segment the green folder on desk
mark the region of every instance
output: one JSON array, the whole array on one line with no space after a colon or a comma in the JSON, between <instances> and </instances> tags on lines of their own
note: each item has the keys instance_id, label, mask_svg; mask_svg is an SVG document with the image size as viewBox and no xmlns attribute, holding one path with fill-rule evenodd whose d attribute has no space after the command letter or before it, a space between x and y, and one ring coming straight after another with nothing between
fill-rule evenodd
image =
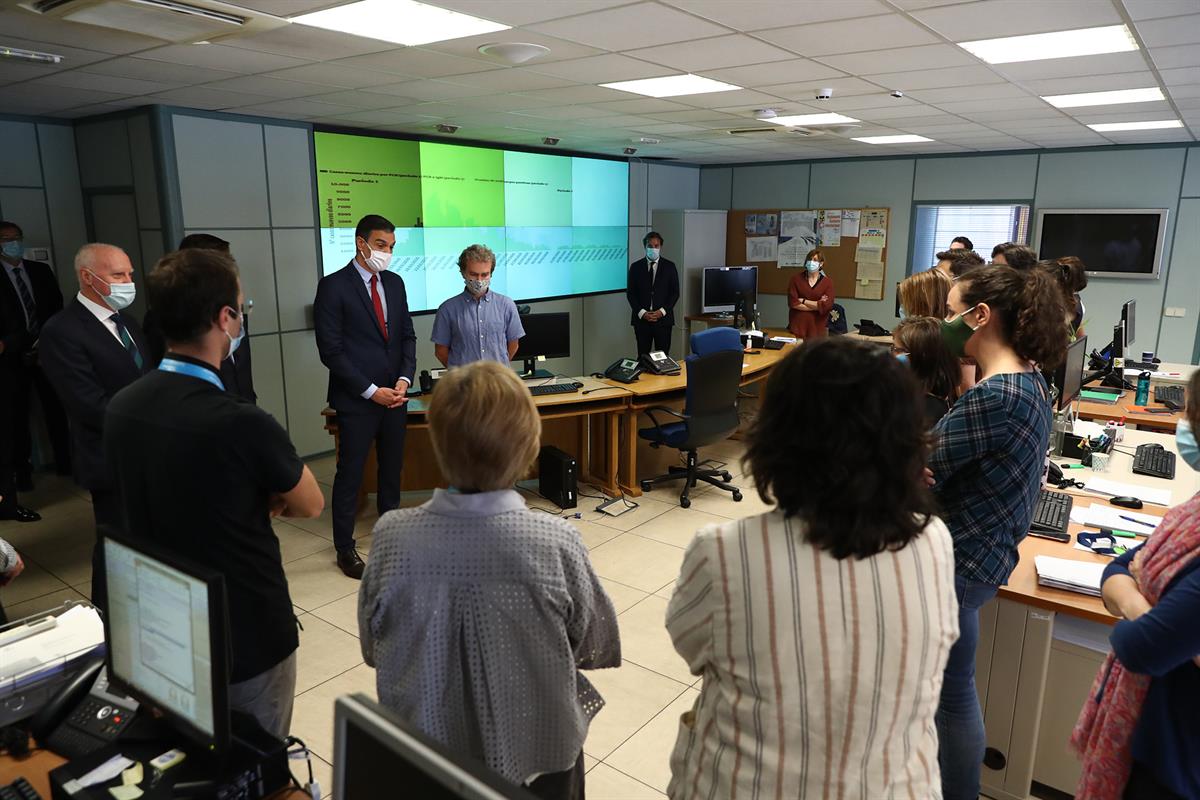
<instances>
[{"instance_id":1,"label":"green folder on desk","mask_svg":"<svg viewBox=\"0 0 1200 800\"><path fill-rule=\"evenodd\" d=\"M1121 396L1108 393L1088 390L1085 389L1080 392L1080 397L1085 400L1104 403L1114 405L1118 402Z\"/></svg>"}]
</instances>

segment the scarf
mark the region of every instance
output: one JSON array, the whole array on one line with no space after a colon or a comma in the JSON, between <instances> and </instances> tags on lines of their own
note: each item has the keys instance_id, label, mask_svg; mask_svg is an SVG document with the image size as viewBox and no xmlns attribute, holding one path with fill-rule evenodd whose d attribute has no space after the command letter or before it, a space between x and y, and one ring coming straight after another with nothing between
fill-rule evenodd
<instances>
[{"instance_id":1,"label":"scarf","mask_svg":"<svg viewBox=\"0 0 1200 800\"><path fill-rule=\"evenodd\" d=\"M1129 672L1111 652L1098 673L1071 737L1071 745L1082 758L1082 772L1075 796L1077 800L1120 800L1132 770L1132 742L1151 677ZM1168 512L1156 532L1143 547L1145 552L1139 589L1151 605L1157 605L1164 591L1178 572L1192 559L1200 556L1200 495Z\"/></svg>"}]
</instances>

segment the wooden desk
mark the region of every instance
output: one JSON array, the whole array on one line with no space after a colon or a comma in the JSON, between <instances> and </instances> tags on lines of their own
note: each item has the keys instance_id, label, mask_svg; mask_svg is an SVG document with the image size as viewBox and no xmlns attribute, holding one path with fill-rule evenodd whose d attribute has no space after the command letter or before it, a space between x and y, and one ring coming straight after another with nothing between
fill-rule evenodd
<instances>
[{"instance_id":1,"label":"wooden desk","mask_svg":"<svg viewBox=\"0 0 1200 800\"><path fill-rule=\"evenodd\" d=\"M1159 413L1147 413L1143 411L1133 411L1135 394L1134 390L1125 390L1117 403L1111 404L1081 399L1078 404L1078 414L1080 418L1102 422L1124 419L1127 425L1135 425L1140 429L1151 431L1174 433L1178 421L1183 418L1183 412ZM1165 405L1154 402L1153 387L1146 408L1156 408L1167 409Z\"/></svg>"},{"instance_id":2,"label":"wooden desk","mask_svg":"<svg viewBox=\"0 0 1200 800\"><path fill-rule=\"evenodd\" d=\"M534 401L543 422L542 444L551 444L575 456L580 466L580 479L595 484L611 495L618 494L618 420L629 404L630 393L625 386L588 377L573 378L584 386L580 391L567 394L534 396ZM447 485L438 467L428 435L427 412L429 397L421 395L409 400L402 489L406 491L426 491ZM377 464L373 445L364 472L360 493L360 506L366 494L377 491ZM336 411L327 407L322 413L326 430L334 437L335 452L339 444ZM594 416L601 417L599 424L591 424Z\"/></svg>"},{"instance_id":3,"label":"wooden desk","mask_svg":"<svg viewBox=\"0 0 1200 800\"><path fill-rule=\"evenodd\" d=\"M1159 364L1154 372L1167 374L1152 375L1152 381L1168 384L1182 385L1187 383L1196 370L1200 368L1196 365L1171 362L1164 362ZM1125 370L1126 379L1132 378L1136 382L1137 370Z\"/></svg>"}]
</instances>

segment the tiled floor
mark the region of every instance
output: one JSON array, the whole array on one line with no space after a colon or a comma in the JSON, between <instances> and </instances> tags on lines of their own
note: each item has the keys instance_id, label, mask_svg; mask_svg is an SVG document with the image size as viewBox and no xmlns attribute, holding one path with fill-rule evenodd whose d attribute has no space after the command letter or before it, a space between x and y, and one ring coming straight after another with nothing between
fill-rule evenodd
<instances>
[{"instance_id":1,"label":"tiled floor","mask_svg":"<svg viewBox=\"0 0 1200 800\"><path fill-rule=\"evenodd\" d=\"M588 768L587 793L592 800L632 800L663 797L669 778L668 756L674 743L678 718L694 702L698 684L674 651L663 624L665 609L687 544L700 526L761 512L766 507L743 479L744 501L735 504L727 493L705 487L695 489L691 509L678 508L677 487L661 487L638 499L639 507L616 518L592 511L598 501L585 498L577 525L619 614L624 660L622 668L588 673L608 703L594 721L584 749ZM329 511L316 520L275 521L292 595L302 626L293 734L305 740L317 757L313 770L322 787L331 787L333 699L344 693L359 691L375 696L375 672L363 663L357 639L356 596L358 585L335 569ZM39 475L39 490L22 496L23 503L42 512L43 522L28 525L0 522L0 534L21 551L28 565L24 574L0 593L11 619L38 612L71 599L86 598L90 591L90 557L93 528L88 495L62 479ZM729 472L739 476L740 444L731 442L705 450L704 456L728 463ZM328 497L334 467L331 456L310 462ZM369 536L374 520L373 511L359 522L360 549L369 556ZM550 504L528 492L531 504L551 508Z\"/></svg>"}]
</instances>

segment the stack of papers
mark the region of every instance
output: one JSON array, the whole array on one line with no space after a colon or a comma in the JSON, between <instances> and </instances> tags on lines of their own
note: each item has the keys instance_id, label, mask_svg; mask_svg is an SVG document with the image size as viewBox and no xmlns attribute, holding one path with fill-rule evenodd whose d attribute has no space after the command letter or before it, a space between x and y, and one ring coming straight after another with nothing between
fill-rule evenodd
<instances>
[{"instance_id":1,"label":"stack of papers","mask_svg":"<svg viewBox=\"0 0 1200 800\"><path fill-rule=\"evenodd\" d=\"M1093 503L1084 509L1076 505L1072 510L1072 520L1084 525L1127 531L1148 536L1154 532L1162 518L1122 508L1116 508L1099 503ZM1077 517L1076 510L1080 512Z\"/></svg>"},{"instance_id":2,"label":"stack of papers","mask_svg":"<svg viewBox=\"0 0 1200 800\"><path fill-rule=\"evenodd\" d=\"M78 604L57 617L55 625L33 635L10 641L0 649L0 696L30 682L60 669L68 662L91 652L105 643L103 623L95 608Z\"/></svg>"},{"instance_id":3,"label":"stack of papers","mask_svg":"<svg viewBox=\"0 0 1200 800\"><path fill-rule=\"evenodd\" d=\"M784 336L774 336L770 337L771 341L787 343L788 344L794 343L798 340L796 337Z\"/></svg>"},{"instance_id":4,"label":"stack of papers","mask_svg":"<svg viewBox=\"0 0 1200 800\"><path fill-rule=\"evenodd\" d=\"M1100 586L1105 564L1085 562L1039 555L1034 558L1039 585L1070 591L1097 597L1101 595Z\"/></svg>"}]
</instances>

